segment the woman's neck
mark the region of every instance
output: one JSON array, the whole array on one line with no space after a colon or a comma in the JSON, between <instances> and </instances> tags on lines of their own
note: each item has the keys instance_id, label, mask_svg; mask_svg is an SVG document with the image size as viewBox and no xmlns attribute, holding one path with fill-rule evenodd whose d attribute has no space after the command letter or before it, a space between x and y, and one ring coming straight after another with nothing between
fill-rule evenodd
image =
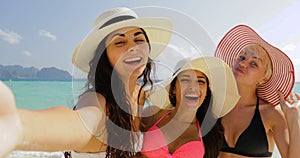
<instances>
[{"instance_id":1,"label":"woman's neck","mask_svg":"<svg viewBox=\"0 0 300 158\"><path fill-rule=\"evenodd\" d=\"M176 109L172 110L171 114L169 115L174 121L182 123L196 123L196 111L189 111L191 112L183 110L182 110L175 108Z\"/></svg>"},{"instance_id":2,"label":"woman's neck","mask_svg":"<svg viewBox=\"0 0 300 158\"><path fill-rule=\"evenodd\" d=\"M127 94L131 102L131 105L132 115L138 117L140 116L140 109L142 109L142 107L139 107L138 102L138 98L139 88L140 88L138 84L137 83L137 78L130 78L127 83L126 81L124 84L126 91Z\"/></svg>"},{"instance_id":3,"label":"woman's neck","mask_svg":"<svg viewBox=\"0 0 300 158\"><path fill-rule=\"evenodd\" d=\"M238 84L239 95L242 97L240 98L237 105L249 105L256 104L257 97L256 92L257 91L256 86L250 86L246 85Z\"/></svg>"},{"instance_id":4,"label":"woman's neck","mask_svg":"<svg viewBox=\"0 0 300 158\"><path fill-rule=\"evenodd\" d=\"M135 92L137 87L137 78L131 78L127 80L129 82L124 82L124 87L125 85L126 92L130 98L133 98L135 96Z\"/></svg>"}]
</instances>

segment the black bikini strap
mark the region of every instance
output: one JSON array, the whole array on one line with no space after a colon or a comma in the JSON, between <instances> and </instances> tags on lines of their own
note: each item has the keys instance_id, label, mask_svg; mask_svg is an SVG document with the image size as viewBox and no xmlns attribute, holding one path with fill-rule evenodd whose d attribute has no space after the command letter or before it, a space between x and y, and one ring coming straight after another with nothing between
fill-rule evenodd
<instances>
[{"instance_id":1,"label":"black bikini strap","mask_svg":"<svg viewBox=\"0 0 300 158\"><path fill-rule=\"evenodd\" d=\"M259 97L257 97L256 108L258 111L259 109L259 99L260 101Z\"/></svg>"}]
</instances>

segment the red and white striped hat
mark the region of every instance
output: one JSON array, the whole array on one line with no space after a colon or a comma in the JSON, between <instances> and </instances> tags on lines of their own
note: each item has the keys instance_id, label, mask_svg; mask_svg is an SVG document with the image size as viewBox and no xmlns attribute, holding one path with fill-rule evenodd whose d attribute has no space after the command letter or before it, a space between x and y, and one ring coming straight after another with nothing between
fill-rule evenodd
<instances>
[{"instance_id":1,"label":"red and white striped hat","mask_svg":"<svg viewBox=\"0 0 300 158\"><path fill-rule=\"evenodd\" d=\"M278 92L282 92L285 98L289 95L294 85L295 80L293 64L287 55L277 48L273 46L260 37L253 29L248 26L244 25L238 25L231 29L222 39L218 45L214 55L222 59L231 67L233 66L234 62L241 51L244 47L250 44L257 44L264 48L267 52L270 57L272 63L273 71L272 75L269 80L257 89L257 95L262 99L275 106L279 104L280 99L279 98Z\"/></svg>"}]
</instances>

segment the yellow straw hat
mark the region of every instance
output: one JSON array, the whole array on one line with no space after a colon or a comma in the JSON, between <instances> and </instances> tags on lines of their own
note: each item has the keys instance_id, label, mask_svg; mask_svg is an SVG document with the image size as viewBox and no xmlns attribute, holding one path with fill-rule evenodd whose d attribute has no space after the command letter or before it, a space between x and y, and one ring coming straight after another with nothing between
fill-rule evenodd
<instances>
[{"instance_id":1,"label":"yellow straw hat","mask_svg":"<svg viewBox=\"0 0 300 158\"><path fill-rule=\"evenodd\" d=\"M187 70L196 70L200 71L205 74L208 79L209 83L209 87L211 91L212 111L215 118L218 118L223 116L233 109L240 97L238 91L236 82L234 76L230 67L226 63L219 59L215 57L200 57L189 61L183 66L175 71L174 75L170 79L161 82L155 85L152 92L149 97L152 104L163 108L167 107L171 104L168 97L169 93L170 84L175 77L181 72Z\"/></svg>"},{"instance_id":2,"label":"yellow straw hat","mask_svg":"<svg viewBox=\"0 0 300 158\"><path fill-rule=\"evenodd\" d=\"M80 69L85 72L89 72L90 68L89 63L95 55L97 47L102 40L108 35L112 32L121 28L133 26L139 27L144 29L149 39L151 47L150 57L153 59L161 53L168 43L170 39L172 34L173 26L170 20L165 18L138 18L135 12L128 8L121 7L109 10L103 13L95 20L93 29L91 33L83 40L80 43L74 51L72 59L72 63Z\"/></svg>"}]
</instances>

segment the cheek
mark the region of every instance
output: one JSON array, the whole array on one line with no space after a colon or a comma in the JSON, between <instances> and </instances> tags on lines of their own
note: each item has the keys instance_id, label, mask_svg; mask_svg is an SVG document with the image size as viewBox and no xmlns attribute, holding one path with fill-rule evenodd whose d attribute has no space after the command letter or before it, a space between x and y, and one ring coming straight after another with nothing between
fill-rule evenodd
<instances>
[{"instance_id":1,"label":"cheek","mask_svg":"<svg viewBox=\"0 0 300 158\"><path fill-rule=\"evenodd\" d=\"M142 53L148 56L148 55L150 52L149 53L150 49L149 51L149 45L147 44L141 44L140 46L139 44L139 49L140 49Z\"/></svg>"},{"instance_id":2,"label":"cheek","mask_svg":"<svg viewBox=\"0 0 300 158\"><path fill-rule=\"evenodd\" d=\"M180 93L184 90L184 86L183 86L178 82L176 82L174 91L176 98L177 103L179 101L180 101L182 96L180 95L183 93Z\"/></svg>"},{"instance_id":3,"label":"cheek","mask_svg":"<svg viewBox=\"0 0 300 158\"><path fill-rule=\"evenodd\" d=\"M116 59L113 55L109 54L107 54L109 62L113 68L114 67L115 67L116 64L118 59Z\"/></svg>"},{"instance_id":4,"label":"cheek","mask_svg":"<svg viewBox=\"0 0 300 158\"><path fill-rule=\"evenodd\" d=\"M233 64L233 66L231 67L235 68L239 67L239 61L236 60Z\"/></svg>"},{"instance_id":5,"label":"cheek","mask_svg":"<svg viewBox=\"0 0 300 158\"><path fill-rule=\"evenodd\" d=\"M201 99L202 103L205 98L207 94L207 86L200 86L200 91L201 97L200 101Z\"/></svg>"},{"instance_id":6,"label":"cheek","mask_svg":"<svg viewBox=\"0 0 300 158\"><path fill-rule=\"evenodd\" d=\"M176 98L181 98L181 91L182 87L178 88L175 88L174 93L175 91ZM178 87L177 85L176 87ZM180 85L179 84L179 86L180 86Z\"/></svg>"},{"instance_id":7,"label":"cheek","mask_svg":"<svg viewBox=\"0 0 300 158\"><path fill-rule=\"evenodd\" d=\"M263 76L265 76L267 71L266 68L262 68L260 71L260 74Z\"/></svg>"},{"instance_id":8,"label":"cheek","mask_svg":"<svg viewBox=\"0 0 300 158\"><path fill-rule=\"evenodd\" d=\"M108 59L110 63L112 66L112 67L116 67L114 66L117 65L118 61L119 63L120 57L125 53L122 53L122 50L118 49L111 49L107 48L107 53Z\"/></svg>"},{"instance_id":9,"label":"cheek","mask_svg":"<svg viewBox=\"0 0 300 158\"><path fill-rule=\"evenodd\" d=\"M257 82L254 83L260 82L264 79L265 79L266 76L264 71L263 71L261 72L260 72L256 74L254 74L255 78L256 78Z\"/></svg>"}]
</instances>

